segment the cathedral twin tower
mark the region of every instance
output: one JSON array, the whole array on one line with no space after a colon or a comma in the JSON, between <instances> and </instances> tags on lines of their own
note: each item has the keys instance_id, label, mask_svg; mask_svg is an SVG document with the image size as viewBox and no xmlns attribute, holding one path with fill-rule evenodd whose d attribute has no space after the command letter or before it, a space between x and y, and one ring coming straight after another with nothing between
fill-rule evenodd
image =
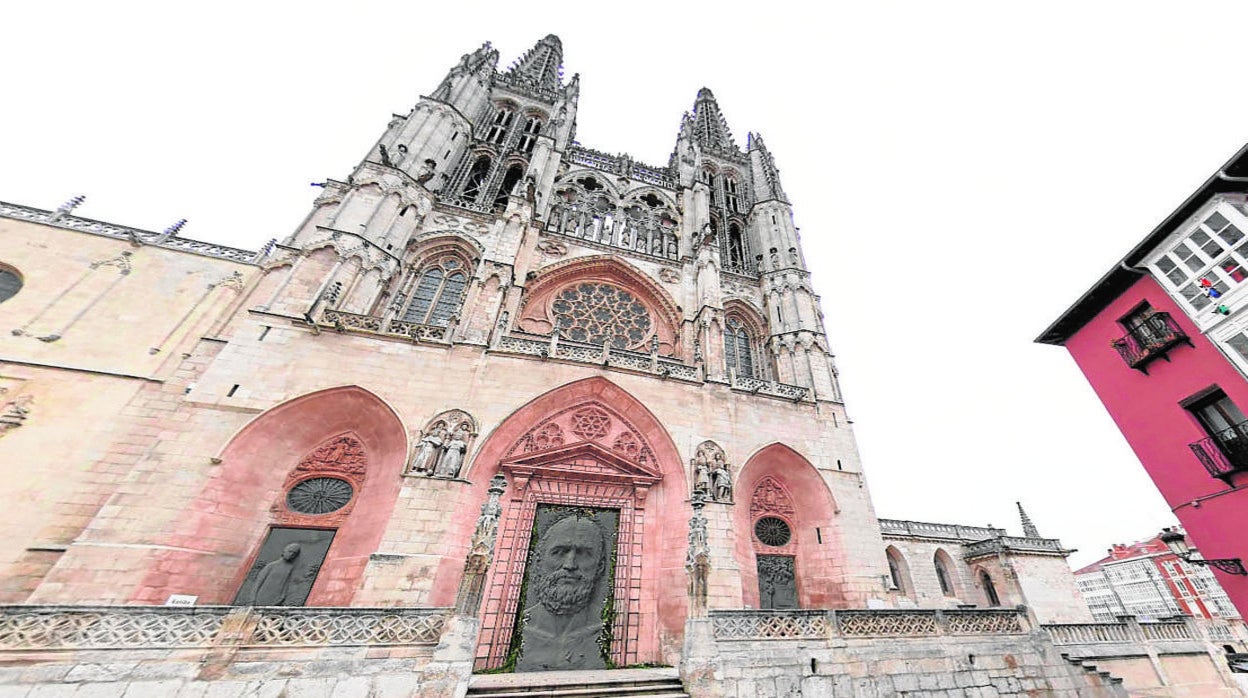
<instances>
[{"instance_id":1,"label":"cathedral twin tower","mask_svg":"<svg viewBox=\"0 0 1248 698\"><path fill-rule=\"evenodd\" d=\"M476 668L573 669L678 661L687 619L712 609L857 607L885 594L883 544L840 395L818 303L774 160L758 134L739 149L710 90L700 90L664 168L587 148L575 142L579 78L563 81L561 42L548 35L504 71L489 44L465 56L410 113L396 117L346 181L326 181L310 213L289 238L256 254L142 231L116 235L64 212L30 214L47 225L78 226L118 251L81 245L83 273L74 293L37 301L35 281L1 308L26 329L3 341L32 362L81 350L84 362L110 360L120 388L78 408L106 410L107 433L61 461L81 463L55 485L41 481L44 502L12 513L44 533L6 561L14 572L4 599L19 603L163 604L171 598L195 598L200 605L453 608L476 623ZM89 346L88 323L116 303L125 315L153 289L161 289L162 309L106 346ZM37 433L33 417L3 447Z\"/></svg>"}]
</instances>

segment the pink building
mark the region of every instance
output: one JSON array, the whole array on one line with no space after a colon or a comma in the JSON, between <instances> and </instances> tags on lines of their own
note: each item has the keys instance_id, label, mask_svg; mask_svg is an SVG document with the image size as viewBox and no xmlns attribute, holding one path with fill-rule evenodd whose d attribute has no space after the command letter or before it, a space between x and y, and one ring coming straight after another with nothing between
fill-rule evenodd
<instances>
[{"instance_id":1,"label":"pink building","mask_svg":"<svg viewBox=\"0 0 1248 698\"><path fill-rule=\"evenodd\" d=\"M1187 532L1191 543L1208 559L1248 559L1248 461L1248 384L1245 380L1245 328L1248 324L1248 271L1248 146L1244 147L1152 231L1040 335L1038 342L1066 346ZM1248 607L1248 577L1229 563L1214 568L1217 579L1241 612Z\"/></svg>"}]
</instances>

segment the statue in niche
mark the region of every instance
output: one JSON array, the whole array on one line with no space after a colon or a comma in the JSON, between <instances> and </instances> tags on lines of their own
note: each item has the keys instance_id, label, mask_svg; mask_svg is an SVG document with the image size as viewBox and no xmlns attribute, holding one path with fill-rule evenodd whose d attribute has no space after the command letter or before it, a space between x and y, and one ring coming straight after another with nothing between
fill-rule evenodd
<instances>
[{"instance_id":1,"label":"statue in niche","mask_svg":"<svg viewBox=\"0 0 1248 698\"><path fill-rule=\"evenodd\" d=\"M770 252L770 259L771 265L773 270L778 270L781 266L780 258L775 248L772 248Z\"/></svg>"},{"instance_id":2,"label":"statue in niche","mask_svg":"<svg viewBox=\"0 0 1248 698\"><path fill-rule=\"evenodd\" d=\"M707 441L698 446L694 460L695 468L695 493L702 492L708 501L732 503L732 483L731 466L727 463L723 450L712 441Z\"/></svg>"},{"instance_id":3,"label":"statue in niche","mask_svg":"<svg viewBox=\"0 0 1248 698\"><path fill-rule=\"evenodd\" d=\"M461 467L470 437L470 425L466 421L460 425L445 443L444 451L436 467L434 475L438 477L457 478Z\"/></svg>"},{"instance_id":4,"label":"statue in niche","mask_svg":"<svg viewBox=\"0 0 1248 698\"><path fill-rule=\"evenodd\" d=\"M433 426L431 430L422 437L419 449L412 462L410 472L418 474L433 475L436 466L442 451L447 435L446 427L444 422L438 421Z\"/></svg>"},{"instance_id":5,"label":"statue in niche","mask_svg":"<svg viewBox=\"0 0 1248 698\"><path fill-rule=\"evenodd\" d=\"M418 171L416 178L417 182L423 185L433 178L436 172L436 161L431 159L426 159Z\"/></svg>"},{"instance_id":6,"label":"statue in niche","mask_svg":"<svg viewBox=\"0 0 1248 698\"><path fill-rule=\"evenodd\" d=\"M704 451L699 451L693 462L695 475L694 480L694 495L701 495L710 496L711 489L710 466Z\"/></svg>"},{"instance_id":7,"label":"statue in niche","mask_svg":"<svg viewBox=\"0 0 1248 698\"><path fill-rule=\"evenodd\" d=\"M713 492L714 500L718 502L730 502L732 499L732 491L730 467L724 460L723 454L715 454L714 459L715 459L714 466L711 472L711 477L713 484Z\"/></svg>"},{"instance_id":8,"label":"statue in niche","mask_svg":"<svg viewBox=\"0 0 1248 698\"><path fill-rule=\"evenodd\" d=\"M619 511L581 509L557 519L537 535L526 574L528 595L523 613L521 652L515 671L585 670L607 668L599 642L603 632L602 611L609 579L610 552L614 547ZM553 508L538 508L538 528L563 513Z\"/></svg>"}]
</instances>

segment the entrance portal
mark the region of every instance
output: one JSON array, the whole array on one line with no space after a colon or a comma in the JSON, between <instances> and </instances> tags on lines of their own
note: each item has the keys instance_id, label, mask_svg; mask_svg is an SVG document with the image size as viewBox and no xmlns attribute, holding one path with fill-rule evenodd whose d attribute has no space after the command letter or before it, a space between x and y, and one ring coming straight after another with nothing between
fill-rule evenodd
<instances>
[{"instance_id":1,"label":"entrance portal","mask_svg":"<svg viewBox=\"0 0 1248 698\"><path fill-rule=\"evenodd\" d=\"M516 671L607 669L612 638L614 560L620 511L539 504L536 512L520 605L521 610L516 620L512 651L517 654Z\"/></svg>"}]
</instances>

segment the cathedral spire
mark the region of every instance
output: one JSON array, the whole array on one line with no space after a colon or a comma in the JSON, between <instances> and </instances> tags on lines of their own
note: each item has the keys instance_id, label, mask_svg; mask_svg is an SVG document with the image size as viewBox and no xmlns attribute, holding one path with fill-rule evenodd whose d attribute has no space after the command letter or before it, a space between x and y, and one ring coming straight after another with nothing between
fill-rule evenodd
<instances>
[{"instance_id":1,"label":"cathedral spire","mask_svg":"<svg viewBox=\"0 0 1248 698\"><path fill-rule=\"evenodd\" d=\"M1024 509L1020 502L1016 502L1019 513L1024 536L1028 538L1039 538L1041 537L1036 527Z\"/></svg>"},{"instance_id":2,"label":"cathedral spire","mask_svg":"<svg viewBox=\"0 0 1248 698\"><path fill-rule=\"evenodd\" d=\"M518 59L507 72L517 80L540 88L555 90L561 87L563 55L561 41L557 36L550 34L538 41L535 46Z\"/></svg>"},{"instance_id":3,"label":"cathedral spire","mask_svg":"<svg viewBox=\"0 0 1248 698\"><path fill-rule=\"evenodd\" d=\"M710 89L703 87L698 93L695 102L693 114L693 129L696 140L702 147L717 150L733 152L739 152L733 139L731 131Z\"/></svg>"},{"instance_id":4,"label":"cathedral spire","mask_svg":"<svg viewBox=\"0 0 1248 698\"><path fill-rule=\"evenodd\" d=\"M787 196L783 190L780 182L778 170L773 157L767 148L761 135L757 133L750 133L747 137L747 149L750 155L754 186L755 201L777 200L788 204Z\"/></svg>"}]
</instances>

